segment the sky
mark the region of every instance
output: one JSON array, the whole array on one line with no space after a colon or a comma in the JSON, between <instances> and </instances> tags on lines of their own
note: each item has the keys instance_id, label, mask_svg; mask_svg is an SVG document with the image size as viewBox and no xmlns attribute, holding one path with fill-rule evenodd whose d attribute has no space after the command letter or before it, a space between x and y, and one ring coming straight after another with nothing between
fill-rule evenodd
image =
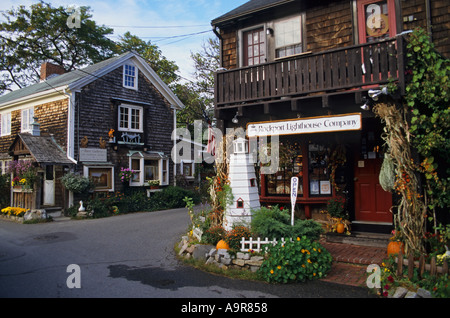
<instances>
[{"instance_id":1,"label":"sky","mask_svg":"<svg viewBox=\"0 0 450 318\"><path fill-rule=\"evenodd\" d=\"M90 6L92 18L98 24L114 28L114 33L110 38L118 41L118 37L128 31L146 41L150 41L158 46L167 59L176 63L180 69L179 74L183 79L191 79L194 71L191 53L201 52L202 46L208 38L215 37L210 22L214 19L249 1L247 0L113 0L92 1L86 0L67 0L57 1L47 0L43 2L51 3L53 7L64 6ZM20 5L28 6L39 1L18 0L1 0L0 5L0 11L16 8ZM4 21L1 16L0 21Z\"/></svg>"}]
</instances>

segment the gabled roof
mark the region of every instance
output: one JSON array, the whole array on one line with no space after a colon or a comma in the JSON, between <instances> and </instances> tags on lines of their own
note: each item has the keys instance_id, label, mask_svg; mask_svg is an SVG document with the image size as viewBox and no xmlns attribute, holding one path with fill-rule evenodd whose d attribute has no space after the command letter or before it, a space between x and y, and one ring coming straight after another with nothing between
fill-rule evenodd
<instances>
[{"instance_id":1,"label":"gabled roof","mask_svg":"<svg viewBox=\"0 0 450 318\"><path fill-rule=\"evenodd\" d=\"M13 152L15 147L18 143L22 143L30 153L33 158L39 163L48 164L57 164L70 165L74 163L67 158L66 154L62 149L51 136L36 136L26 133L22 133L17 135L14 141L9 148L9 152Z\"/></svg>"},{"instance_id":2,"label":"gabled roof","mask_svg":"<svg viewBox=\"0 0 450 318\"><path fill-rule=\"evenodd\" d=\"M238 18L247 15L268 9L286 3L287 3L299 0L251 0L215 19L210 23L214 26L224 22Z\"/></svg>"},{"instance_id":3,"label":"gabled roof","mask_svg":"<svg viewBox=\"0 0 450 318\"><path fill-rule=\"evenodd\" d=\"M14 103L27 100L37 96L44 95L47 93L54 93L58 90L62 95L67 91L75 91L80 89L84 86L115 69L128 60L132 59L138 67L150 81L172 105L178 108L184 108L183 104L164 82L159 77L145 60L137 54L133 52L127 52L120 55L86 67L82 69L72 71L58 76L52 77L46 80L15 91L9 93L0 97L0 109L8 106Z\"/></svg>"}]
</instances>

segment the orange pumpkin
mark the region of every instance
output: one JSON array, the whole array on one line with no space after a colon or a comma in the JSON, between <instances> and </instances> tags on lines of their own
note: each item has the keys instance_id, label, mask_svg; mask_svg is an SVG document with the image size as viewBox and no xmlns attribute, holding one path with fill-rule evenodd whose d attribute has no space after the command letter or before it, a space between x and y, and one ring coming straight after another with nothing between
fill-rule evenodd
<instances>
[{"instance_id":1,"label":"orange pumpkin","mask_svg":"<svg viewBox=\"0 0 450 318\"><path fill-rule=\"evenodd\" d=\"M223 240L221 240L217 243L216 248L217 249L224 249L228 250L230 248L228 244Z\"/></svg>"},{"instance_id":2,"label":"orange pumpkin","mask_svg":"<svg viewBox=\"0 0 450 318\"><path fill-rule=\"evenodd\" d=\"M387 251L388 256L392 254L398 254L401 249L402 253L403 255L404 253L404 246L402 242L394 241L392 241L388 244Z\"/></svg>"},{"instance_id":3,"label":"orange pumpkin","mask_svg":"<svg viewBox=\"0 0 450 318\"><path fill-rule=\"evenodd\" d=\"M343 223L338 223L336 227L336 229L337 233L341 234L344 233L345 229L345 227Z\"/></svg>"}]
</instances>

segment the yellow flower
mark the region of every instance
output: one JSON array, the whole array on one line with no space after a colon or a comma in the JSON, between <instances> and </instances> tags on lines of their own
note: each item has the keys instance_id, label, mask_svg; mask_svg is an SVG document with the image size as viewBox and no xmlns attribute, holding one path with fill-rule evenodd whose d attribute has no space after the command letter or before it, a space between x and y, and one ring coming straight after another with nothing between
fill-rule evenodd
<instances>
[{"instance_id":1,"label":"yellow flower","mask_svg":"<svg viewBox=\"0 0 450 318\"><path fill-rule=\"evenodd\" d=\"M280 270L281 268L280 264L277 268Z\"/></svg>"},{"instance_id":2,"label":"yellow flower","mask_svg":"<svg viewBox=\"0 0 450 318\"><path fill-rule=\"evenodd\" d=\"M316 276L316 273L313 273L313 276Z\"/></svg>"},{"instance_id":3,"label":"yellow flower","mask_svg":"<svg viewBox=\"0 0 450 318\"><path fill-rule=\"evenodd\" d=\"M300 239L301 238L297 237L297 241L300 241Z\"/></svg>"},{"instance_id":4,"label":"yellow flower","mask_svg":"<svg viewBox=\"0 0 450 318\"><path fill-rule=\"evenodd\" d=\"M305 264L302 264L302 267L305 268L306 267Z\"/></svg>"},{"instance_id":5,"label":"yellow flower","mask_svg":"<svg viewBox=\"0 0 450 318\"><path fill-rule=\"evenodd\" d=\"M272 270L270 270L270 273L273 274L275 272Z\"/></svg>"},{"instance_id":6,"label":"yellow flower","mask_svg":"<svg viewBox=\"0 0 450 318\"><path fill-rule=\"evenodd\" d=\"M305 253L305 250L303 249L302 248L301 253Z\"/></svg>"},{"instance_id":7,"label":"yellow flower","mask_svg":"<svg viewBox=\"0 0 450 318\"><path fill-rule=\"evenodd\" d=\"M307 261L308 263L312 263L312 262L309 258Z\"/></svg>"},{"instance_id":8,"label":"yellow flower","mask_svg":"<svg viewBox=\"0 0 450 318\"><path fill-rule=\"evenodd\" d=\"M26 179L24 178L22 178L19 182L19 183L24 184L26 183Z\"/></svg>"}]
</instances>

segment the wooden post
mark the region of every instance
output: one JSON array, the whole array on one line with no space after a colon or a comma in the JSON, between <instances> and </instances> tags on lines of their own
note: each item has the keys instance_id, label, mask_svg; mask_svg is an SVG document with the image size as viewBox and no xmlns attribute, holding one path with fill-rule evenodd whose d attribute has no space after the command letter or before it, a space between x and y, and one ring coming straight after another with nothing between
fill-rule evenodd
<instances>
[{"instance_id":1,"label":"wooden post","mask_svg":"<svg viewBox=\"0 0 450 318\"><path fill-rule=\"evenodd\" d=\"M421 254L420 258L419 259L419 274L422 279L423 275L425 268L425 259L424 254Z\"/></svg>"},{"instance_id":2,"label":"wooden post","mask_svg":"<svg viewBox=\"0 0 450 318\"><path fill-rule=\"evenodd\" d=\"M403 272L403 255L401 249L400 250L398 254L398 260L397 264L398 262L397 271L397 276L402 276Z\"/></svg>"},{"instance_id":3,"label":"wooden post","mask_svg":"<svg viewBox=\"0 0 450 318\"><path fill-rule=\"evenodd\" d=\"M415 266L414 261L414 257L412 253L409 253L408 258L408 275L409 279L412 279L414 272L414 268Z\"/></svg>"},{"instance_id":4,"label":"wooden post","mask_svg":"<svg viewBox=\"0 0 450 318\"><path fill-rule=\"evenodd\" d=\"M430 274L432 277L436 276L437 269L436 262L436 258L433 256L430 262Z\"/></svg>"}]
</instances>

